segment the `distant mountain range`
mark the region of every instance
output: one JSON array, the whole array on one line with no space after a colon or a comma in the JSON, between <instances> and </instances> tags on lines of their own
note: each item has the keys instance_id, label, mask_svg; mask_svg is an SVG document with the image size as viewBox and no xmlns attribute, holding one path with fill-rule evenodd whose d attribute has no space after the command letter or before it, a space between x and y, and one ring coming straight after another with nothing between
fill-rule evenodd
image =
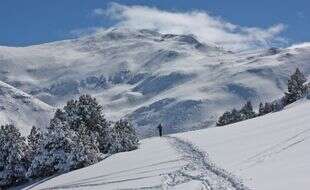
<instances>
[{"instance_id":1,"label":"distant mountain range","mask_svg":"<svg viewBox=\"0 0 310 190\"><path fill-rule=\"evenodd\" d=\"M226 51L213 45L202 43L195 36L187 35L161 34L150 30L134 30L114 28L103 32L81 38L25 47L8 47L0 46L0 123L14 123L24 131L28 132L32 125L42 127L46 126L55 108L61 106L68 100L86 93L94 95L103 106L107 118L114 120L124 117L131 119L141 136L152 136L155 131L155 127L160 123L164 124L166 132L171 133L196 129L213 126L219 114L226 110L239 106L249 99L256 105L261 101L270 101L282 95L285 90L288 77L298 66L308 78L310 71L310 44L302 44L283 49L274 48L263 50L236 52Z\"/></svg>"}]
</instances>

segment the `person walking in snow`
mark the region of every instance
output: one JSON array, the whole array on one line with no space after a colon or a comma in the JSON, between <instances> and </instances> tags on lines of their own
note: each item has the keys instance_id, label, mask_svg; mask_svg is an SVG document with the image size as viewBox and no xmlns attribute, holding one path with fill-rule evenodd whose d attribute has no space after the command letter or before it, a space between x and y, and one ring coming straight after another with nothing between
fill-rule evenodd
<instances>
[{"instance_id":1,"label":"person walking in snow","mask_svg":"<svg viewBox=\"0 0 310 190\"><path fill-rule=\"evenodd\" d=\"M161 124L159 124L157 128L159 132L159 135L161 138L162 134L162 130L163 128Z\"/></svg>"}]
</instances>

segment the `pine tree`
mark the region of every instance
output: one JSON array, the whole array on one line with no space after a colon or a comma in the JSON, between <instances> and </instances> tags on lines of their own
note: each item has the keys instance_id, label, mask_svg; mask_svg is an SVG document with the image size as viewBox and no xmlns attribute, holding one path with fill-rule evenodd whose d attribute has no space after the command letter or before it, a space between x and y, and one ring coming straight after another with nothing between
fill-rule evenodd
<instances>
[{"instance_id":1,"label":"pine tree","mask_svg":"<svg viewBox=\"0 0 310 190\"><path fill-rule=\"evenodd\" d=\"M290 76L290 78L288 81L288 92L285 94L286 102L287 100L286 104L288 104L292 103L305 96L306 90L306 88L304 84L306 81L306 79L303 73L297 68L294 74Z\"/></svg>"},{"instance_id":2,"label":"pine tree","mask_svg":"<svg viewBox=\"0 0 310 190\"><path fill-rule=\"evenodd\" d=\"M273 109L272 110L272 105L269 103L265 103L264 109L263 113L264 111L264 115L265 114L271 113Z\"/></svg>"},{"instance_id":3,"label":"pine tree","mask_svg":"<svg viewBox=\"0 0 310 190\"><path fill-rule=\"evenodd\" d=\"M241 109L240 111L242 119L243 120L245 120L253 118L256 116L255 112L253 110L252 104L249 100Z\"/></svg>"},{"instance_id":4,"label":"pine tree","mask_svg":"<svg viewBox=\"0 0 310 190\"><path fill-rule=\"evenodd\" d=\"M82 168L96 163L103 159L103 158L97 145L92 144L90 139L86 140L84 139L82 140L78 138L74 140L74 146L69 155L67 161L69 170L72 170Z\"/></svg>"},{"instance_id":5,"label":"pine tree","mask_svg":"<svg viewBox=\"0 0 310 190\"><path fill-rule=\"evenodd\" d=\"M64 111L66 115L66 119L71 129L77 132L80 138L85 138L82 136L94 136L97 138L93 138L94 142L92 143L96 144L98 140L99 145L98 145L101 152L107 152L107 134L110 123L105 119L102 113L102 106L99 105L95 98L93 98L89 95L83 95L77 100L70 100L64 108Z\"/></svg>"},{"instance_id":6,"label":"pine tree","mask_svg":"<svg viewBox=\"0 0 310 190\"><path fill-rule=\"evenodd\" d=\"M234 108L231 112L228 111L224 112L224 114L220 117L219 118L218 123L217 121L217 126L222 126L238 122L242 120L242 117L240 111L239 111Z\"/></svg>"},{"instance_id":7,"label":"pine tree","mask_svg":"<svg viewBox=\"0 0 310 190\"><path fill-rule=\"evenodd\" d=\"M62 122L67 122L67 117L66 113L62 110L61 109L57 109L54 115L54 116L51 121L53 124L53 120L58 120Z\"/></svg>"},{"instance_id":8,"label":"pine tree","mask_svg":"<svg viewBox=\"0 0 310 190\"><path fill-rule=\"evenodd\" d=\"M219 117L217 124L217 126L223 126L229 124L231 121L230 117L231 119L231 113L229 111L225 111L223 115Z\"/></svg>"},{"instance_id":9,"label":"pine tree","mask_svg":"<svg viewBox=\"0 0 310 190\"><path fill-rule=\"evenodd\" d=\"M239 111L235 109L234 108L231 112L230 121L230 123L234 123L238 122L242 120L242 116L240 112L241 111Z\"/></svg>"},{"instance_id":10,"label":"pine tree","mask_svg":"<svg viewBox=\"0 0 310 190\"><path fill-rule=\"evenodd\" d=\"M125 120L120 120L115 123L115 124L110 134L110 143L109 152L113 154L114 153L129 151L136 149L137 149L139 141L134 128L131 123Z\"/></svg>"},{"instance_id":11,"label":"pine tree","mask_svg":"<svg viewBox=\"0 0 310 190\"><path fill-rule=\"evenodd\" d=\"M41 131L34 126L33 126L30 133L27 138L27 140L29 148L30 160L32 160L39 152L40 146L42 143L43 139L43 135Z\"/></svg>"},{"instance_id":12,"label":"pine tree","mask_svg":"<svg viewBox=\"0 0 310 190\"><path fill-rule=\"evenodd\" d=\"M134 150L138 145L138 139L135 131L132 125L124 120L118 121L111 131L110 124L104 117L102 113L102 107L97 103L96 99L91 97L88 95L83 95L77 100L72 100L67 103L63 110L59 109L57 110L53 119L51 119L50 124L43 136L42 140L39 146L39 150L33 160L26 176L33 178L47 176L80 168L96 163L102 159L102 152L108 153L108 149L112 153ZM34 128L28 139L36 139L32 137L37 133ZM34 142L33 148L38 145Z\"/></svg>"},{"instance_id":13,"label":"pine tree","mask_svg":"<svg viewBox=\"0 0 310 190\"><path fill-rule=\"evenodd\" d=\"M69 171L69 167L67 161L67 160L75 145L73 139L75 138L75 134L69 127L66 123L59 121L61 120L53 119L50 125L47 129L43 136L43 141L40 148L40 153L33 160L29 169L27 173L27 177L32 177L32 178L48 176L65 171Z\"/></svg>"},{"instance_id":14,"label":"pine tree","mask_svg":"<svg viewBox=\"0 0 310 190\"><path fill-rule=\"evenodd\" d=\"M283 101L283 98L276 100L271 103L272 111L272 112L276 112L282 110L284 108L285 104Z\"/></svg>"},{"instance_id":15,"label":"pine tree","mask_svg":"<svg viewBox=\"0 0 310 190\"><path fill-rule=\"evenodd\" d=\"M0 190L2 186L3 187L20 183L25 179L25 175L27 168L29 164L28 155L28 147L25 141L25 138L21 136L21 134L17 128L13 125L5 125L0 127Z\"/></svg>"},{"instance_id":16,"label":"pine tree","mask_svg":"<svg viewBox=\"0 0 310 190\"><path fill-rule=\"evenodd\" d=\"M44 133L41 145L40 146L39 152L33 160L29 169L27 173L27 177L33 178L54 175L52 174L59 173L69 171L87 166L96 163L102 159L102 157L98 147L97 138L94 134L89 135L79 135L77 132L70 128L70 125L67 123L66 118L62 119L57 119L62 117L64 112L60 110L55 113L55 117L51 121L46 133Z\"/></svg>"},{"instance_id":17,"label":"pine tree","mask_svg":"<svg viewBox=\"0 0 310 190\"><path fill-rule=\"evenodd\" d=\"M264 104L261 102L259 105L259 114L257 115L261 116L265 114L264 110L265 110Z\"/></svg>"},{"instance_id":18,"label":"pine tree","mask_svg":"<svg viewBox=\"0 0 310 190\"><path fill-rule=\"evenodd\" d=\"M306 80L306 79L303 73L297 68L294 74L290 76L290 78L288 81L288 92L285 93L285 96L270 103L266 102L264 106L262 102L259 105L259 112L258 114L259 116L267 114L272 112L276 112L282 110L285 106L298 100L306 96L310 98L309 92L310 86L309 84L305 84ZM252 105L250 101L249 101L239 110L241 111L235 110L235 109L230 112L226 112L221 116L219 118L217 122L217 126L221 126L236 122L253 118L257 116L253 109Z\"/></svg>"}]
</instances>

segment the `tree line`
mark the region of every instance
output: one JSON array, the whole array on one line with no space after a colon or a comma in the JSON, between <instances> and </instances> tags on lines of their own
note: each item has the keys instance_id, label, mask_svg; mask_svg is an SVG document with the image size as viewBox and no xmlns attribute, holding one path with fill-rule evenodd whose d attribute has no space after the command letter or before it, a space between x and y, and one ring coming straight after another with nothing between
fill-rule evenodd
<instances>
[{"instance_id":1,"label":"tree line","mask_svg":"<svg viewBox=\"0 0 310 190\"><path fill-rule=\"evenodd\" d=\"M259 105L258 114L253 109L252 103L249 101L239 110L235 109L235 108L230 111L223 112L225 113L219 117L217 122L217 126L222 126L230 124L249 119L267 114L272 112L276 112L282 110L286 106L306 96L308 92L309 86L306 82L306 78L302 72L297 68L293 74L290 77L287 83L287 91L282 98L275 100L271 102L261 103Z\"/></svg>"},{"instance_id":2,"label":"tree line","mask_svg":"<svg viewBox=\"0 0 310 190\"><path fill-rule=\"evenodd\" d=\"M57 109L47 128L43 131L33 126L30 133L27 137L23 137L17 127L12 124L1 126L0 131L0 188L18 184L27 181L37 178L47 177L58 173L62 173L81 168L94 164L102 160L107 155L137 149L139 141L134 128L131 123L125 120L120 120L113 124L113 123L104 118L102 105L101 107L96 100L89 95L81 95L78 100L71 100L61 109Z\"/></svg>"}]
</instances>

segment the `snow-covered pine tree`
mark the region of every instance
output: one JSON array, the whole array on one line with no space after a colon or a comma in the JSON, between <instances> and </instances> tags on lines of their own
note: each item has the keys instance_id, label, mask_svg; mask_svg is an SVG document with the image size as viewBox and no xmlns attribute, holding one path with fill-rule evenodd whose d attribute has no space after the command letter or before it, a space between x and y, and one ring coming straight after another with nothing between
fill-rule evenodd
<instances>
[{"instance_id":1,"label":"snow-covered pine tree","mask_svg":"<svg viewBox=\"0 0 310 190\"><path fill-rule=\"evenodd\" d=\"M282 110L284 107L284 103L283 105L282 99L278 99L280 100L276 100L271 103L273 113L274 112L276 112Z\"/></svg>"},{"instance_id":2,"label":"snow-covered pine tree","mask_svg":"<svg viewBox=\"0 0 310 190\"><path fill-rule=\"evenodd\" d=\"M135 130L131 123L126 120L120 119L122 120L117 121L113 127L110 133L109 138L110 145L109 148L109 153L115 153L129 151L133 150L138 148L139 140L138 138Z\"/></svg>"},{"instance_id":3,"label":"snow-covered pine tree","mask_svg":"<svg viewBox=\"0 0 310 190\"><path fill-rule=\"evenodd\" d=\"M285 94L286 104L290 104L301 98L305 96L306 92L306 87L304 84L306 81L306 79L303 73L297 68L294 74L290 76L290 78L288 81L288 92Z\"/></svg>"},{"instance_id":4,"label":"snow-covered pine tree","mask_svg":"<svg viewBox=\"0 0 310 190\"><path fill-rule=\"evenodd\" d=\"M51 122L53 122L53 120L58 120L62 122L67 122L67 115L63 110L59 109L57 109L55 113L53 118L52 118ZM52 127L51 125L50 127Z\"/></svg>"},{"instance_id":5,"label":"snow-covered pine tree","mask_svg":"<svg viewBox=\"0 0 310 190\"><path fill-rule=\"evenodd\" d=\"M259 107L259 111L258 115L260 116L265 115L265 111L264 113L265 108L263 103L261 102L260 101Z\"/></svg>"},{"instance_id":6,"label":"snow-covered pine tree","mask_svg":"<svg viewBox=\"0 0 310 190\"><path fill-rule=\"evenodd\" d=\"M222 126L230 124L241 121L242 119L240 112L241 111L239 111L234 108L231 112L227 111L221 116L220 115L219 119L217 123L217 126Z\"/></svg>"},{"instance_id":7,"label":"snow-covered pine tree","mask_svg":"<svg viewBox=\"0 0 310 190\"><path fill-rule=\"evenodd\" d=\"M69 100L65 106L64 106L63 110L58 110L58 114L56 110L55 117L55 118L66 121L72 130L77 131L79 130L80 121L80 117L78 115L78 108L77 104L78 104L77 100ZM61 119L62 118L64 119Z\"/></svg>"},{"instance_id":8,"label":"snow-covered pine tree","mask_svg":"<svg viewBox=\"0 0 310 190\"><path fill-rule=\"evenodd\" d=\"M223 126L229 124L231 119L230 120L231 116L231 112L227 111L223 113L224 114L220 116L217 122L217 126Z\"/></svg>"},{"instance_id":9,"label":"snow-covered pine tree","mask_svg":"<svg viewBox=\"0 0 310 190\"><path fill-rule=\"evenodd\" d=\"M98 147L99 147L96 134L91 132L89 135L82 135L77 133L82 131L76 131L70 128L72 127L67 123L66 113L61 110L57 110L54 117L51 121L49 126L46 131L43 135L43 139L40 147L39 152L33 160L29 169L27 173L27 177L35 178L40 177L48 176L52 175L56 173L60 173L80 168L96 163L102 159L102 157ZM86 129L82 126L78 129ZM84 123L80 123L83 125Z\"/></svg>"},{"instance_id":10,"label":"snow-covered pine tree","mask_svg":"<svg viewBox=\"0 0 310 190\"><path fill-rule=\"evenodd\" d=\"M272 104L267 102L266 102L264 106L264 112L263 110L264 114L266 114L273 112L272 111Z\"/></svg>"},{"instance_id":11,"label":"snow-covered pine tree","mask_svg":"<svg viewBox=\"0 0 310 190\"><path fill-rule=\"evenodd\" d=\"M102 154L101 154L97 144L93 144L94 140L90 139L95 137L89 137L89 139L81 139L80 140L78 136L74 139L74 146L67 160L68 166L70 170L73 170L85 167L96 163L103 159Z\"/></svg>"},{"instance_id":12,"label":"snow-covered pine tree","mask_svg":"<svg viewBox=\"0 0 310 190\"><path fill-rule=\"evenodd\" d=\"M241 111L239 111L234 108L231 112L230 121L230 123L233 123L238 122L242 120L242 116L240 112Z\"/></svg>"},{"instance_id":13,"label":"snow-covered pine tree","mask_svg":"<svg viewBox=\"0 0 310 190\"><path fill-rule=\"evenodd\" d=\"M96 135L97 138L100 151L106 153L107 151L107 137L110 123L106 120L102 112L102 106L98 103L96 99L91 97L90 95L83 95L79 98L78 103L78 114L80 117L83 124L86 128L86 135Z\"/></svg>"},{"instance_id":14,"label":"snow-covered pine tree","mask_svg":"<svg viewBox=\"0 0 310 190\"><path fill-rule=\"evenodd\" d=\"M40 148L40 153L33 160L29 169L27 173L27 177L33 177L31 178L50 176L56 173L67 171L69 171L69 167L67 161L67 160L73 149L75 145L73 140L75 136L75 134L69 127L66 123L54 118L51 122L49 126L43 136L43 141Z\"/></svg>"},{"instance_id":15,"label":"snow-covered pine tree","mask_svg":"<svg viewBox=\"0 0 310 190\"><path fill-rule=\"evenodd\" d=\"M250 119L256 117L256 113L253 110L252 104L249 100L241 109L242 110L238 110L234 108L231 112L227 111L221 116L219 118L217 124L217 126L221 126L230 124L238 122L243 120Z\"/></svg>"},{"instance_id":16,"label":"snow-covered pine tree","mask_svg":"<svg viewBox=\"0 0 310 190\"><path fill-rule=\"evenodd\" d=\"M0 189L7 186L17 184L21 182L25 179L25 174L29 165L28 155L28 147L25 141L25 138L21 136L21 134L18 129L13 125L5 125L0 127Z\"/></svg>"},{"instance_id":17,"label":"snow-covered pine tree","mask_svg":"<svg viewBox=\"0 0 310 190\"><path fill-rule=\"evenodd\" d=\"M33 126L30 133L27 138L28 145L29 147L29 152L30 160L32 160L39 152L40 146L42 143L43 139L43 135L41 131L34 126Z\"/></svg>"},{"instance_id":18,"label":"snow-covered pine tree","mask_svg":"<svg viewBox=\"0 0 310 190\"><path fill-rule=\"evenodd\" d=\"M83 140L84 136L92 136L97 137L91 140L98 141L99 151L106 153L107 151L107 135L110 123L105 119L102 110L102 106L97 102L95 98L93 98L89 95L83 95L77 100L70 100L64 108L65 116L66 114L66 119L71 129L77 132L77 133ZM98 142L92 142L95 144Z\"/></svg>"},{"instance_id":19,"label":"snow-covered pine tree","mask_svg":"<svg viewBox=\"0 0 310 190\"><path fill-rule=\"evenodd\" d=\"M247 103L242 107L240 111L242 119L243 120L245 120L253 118L257 115L256 114L253 110L253 109L251 101L247 101Z\"/></svg>"}]
</instances>

